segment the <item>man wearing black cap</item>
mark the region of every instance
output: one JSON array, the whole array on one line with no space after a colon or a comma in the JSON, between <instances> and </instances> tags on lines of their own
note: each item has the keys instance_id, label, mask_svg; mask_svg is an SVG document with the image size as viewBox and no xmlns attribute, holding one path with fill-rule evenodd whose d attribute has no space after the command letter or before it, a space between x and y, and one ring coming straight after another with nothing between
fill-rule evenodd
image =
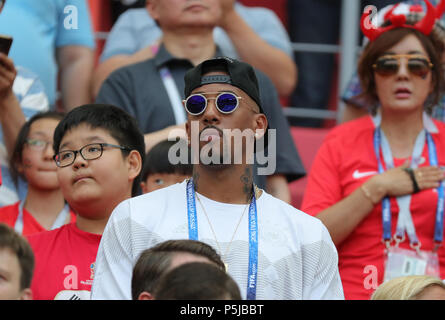
<instances>
[{"instance_id":1,"label":"man wearing black cap","mask_svg":"<svg viewBox=\"0 0 445 320\"><path fill-rule=\"evenodd\" d=\"M181 128L185 137L186 114L181 102L184 97L184 76L187 71L206 59L222 55L213 38L213 30L222 18L221 2L215 0L201 1L170 1L150 0L147 5L151 15L157 22L163 32L160 48L154 58L122 68L112 73L103 84L95 102L115 105L125 110L136 118L144 135L147 149L162 140L166 140L173 129ZM268 117L270 128L276 129L277 141L276 150L277 154L276 169L272 174L259 176L255 170L254 178L256 183L273 195L289 203L291 198L287 184L305 175L304 169L292 138L287 121L283 114L277 92L269 78L263 73L256 71L260 90L260 98L264 112ZM252 46L251 50L259 50Z\"/></svg>"},{"instance_id":2,"label":"man wearing black cap","mask_svg":"<svg viewBox=\"0 0 445 320\"><path fill-rule=\"evenodd\" d=\"M241 149L243 161L239 164L214 161L207 164L202 159L206 154L202 152L209 144L213 144L212 150L220 155L229 152L231 161L236 156L237 148L226 147L227 140L226 133L233 131L254 132L252 138L261 139L268 126L267 118L262 112L255 73L250 65L229 58L218 58L207 61L188 71L185 77L185 107L188 113L186 128L191 146L196 143L199 160L193 167L193 177L181 183L124 201L115 208L103 235L96 261L95 277L92 289L92 299L131 299L130 287L132 267L142 251L168 239L189 239L202 241L216 248L225 264L227 271L239 285L243 299L343 299L343 292L337 266L338 260L336 249L327 230L320 221L292 207L257 187L253 182L252 166L246 162L253 153L245 143ZM192 134L193 127L198 127L199 135ZM274 139L268 139L269 147L275 143Z\"/></svg>"}]
</instances>

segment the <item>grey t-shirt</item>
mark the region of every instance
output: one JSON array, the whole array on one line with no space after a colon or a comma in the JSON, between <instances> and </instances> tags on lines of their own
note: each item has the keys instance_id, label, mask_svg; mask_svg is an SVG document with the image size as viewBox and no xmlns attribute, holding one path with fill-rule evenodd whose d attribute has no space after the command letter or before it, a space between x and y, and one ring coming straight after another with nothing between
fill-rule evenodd
<instances>
[{"instance_id":1,"label":"grey t-shirt","mask_svg":"<svg viewBox=\"0 0 445 320\"><path fill-rule=\"evenodd\" d=\"M176 124L174 115L167 91L160 75L160 68L168 67L180 95L184 100L184 75L194 65L188 60L175 58L162 45L154 58L118 69L111 74L103 84L96 99L96 103L112 104L125 110L137 119L140 128L144 134L154 132ZM275 174L284 174L289 182L298 179L306 174L290 132L288 122L283 114L278 95L276 90L272 83L266 75L260 71L256 70L260 91L260 98L264 112L268 120L270 129L276 129L276 167ZM265 188L266 176L255 176L255 181L259 187ZM217 49L216 56L220 56L221 52Z\"/></svg>"},{"instance_id":2,"label":"grey t-shirt","mask_svg":"<svg viewBox=\"0 0 445 320\"><path fill-rule=\"evenodd\" d=\"M155 22L149 14L146 8L138 8L136 9L130 9L124 12L115 23L107 38L104 49L100 58L101 63L115 55L130 55L152 44L162 36L162 32ZM269 44L285 52L288 56L293 57L292 45L286 30L279 18L274 11L263 7L257 7L245 6L238 2L235 2L235 9L250 27L265 41ZM238 58L238 54L230 38L224 30L216 26L213 33L215 42L220 48L222 52L227 56Z\"/></svg>"}]
</instances>

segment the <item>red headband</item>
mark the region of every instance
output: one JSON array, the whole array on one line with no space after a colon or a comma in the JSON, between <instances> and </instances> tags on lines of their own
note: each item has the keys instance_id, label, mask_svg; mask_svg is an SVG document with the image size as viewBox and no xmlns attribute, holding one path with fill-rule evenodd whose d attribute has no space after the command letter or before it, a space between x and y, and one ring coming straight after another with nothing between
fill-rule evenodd
<instances>
[{"instance_id":1,"label":"red headband","mask_svg":"<svg viewBox=\"0 0 445 320\"><path fill-rule=\"evenodd\" d=\"M425 0L427 8L427 12L423 18L415 24L413 25L406 24L407 17L403 14L392 14L398 5L399 4L394 5L384 16L384 21L390 21L391 25L384 27L378 27L366 25L367 18L372 11L372 9L365 11L362 16L360 23L363 34L372 42L385 32L399 27L415 29L426 35L430 34L434 27L436 20L441 17L445 10L445 0L441 0L436 9L428 0ZM413 12L421 12L420 6L411 6L410 11Z\"/></svg>"}]
</instances>

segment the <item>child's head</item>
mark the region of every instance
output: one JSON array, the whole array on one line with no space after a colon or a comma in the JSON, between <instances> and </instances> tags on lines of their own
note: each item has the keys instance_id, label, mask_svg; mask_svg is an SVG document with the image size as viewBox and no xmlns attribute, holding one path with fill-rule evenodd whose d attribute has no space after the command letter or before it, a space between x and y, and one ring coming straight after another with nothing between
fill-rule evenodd
<instances>
[{"instance_id":1,"label":"child's head","mask_svg":"<svg viewBox=\"0 0 445 320\"><path fill-rule=\"evenodd\" d=\"M55 130L53 148L56 155L57 172L63 194L70 205L74 209L80 214L94 214L94 211L101 211L106 210L109 215L117 204L137 193L141 169L145 153L144 138L135 119L124 111L112 105L90 104L78 107L69 112L59 124Z\"/></svg>"},{"instance_id":2,"label":"child's head","mask_svg":"<svg viewBox=\"0 0 445 320\"><path fill-rule=\"evenodd\" d=\"M34 266L34 255L31 247L26 239L21 236L6 224L0 223L0 300L24 299L28 300L32 299L31 284L33 276Z\"/></svg>"},{"instance_id":3,"label":"child's head","mask_svg":"<svg viewBox=\"0 0 445 320\"><path fill-rule=\"evenodd\" d=\"M225 266L220 256L213 247L203 242L194 240L184 239L179 239L175 240L168 240L157 244L141 252L137 261L133 268L131 286L132 296L134 300L139 299L139 300L152 299L154 290L157 285L160 278L167 272L183 264L193 262L204 262L213 264L222 270L225 270Z\"/></svg>"},{"instance_id":4,"label":"child's head","mask_svg":"<svg viewBox=\"0 0 445 320\"><path fill-rule=\"evenodd\" d=\"M381 284L376 290L371 297L371 300L445 300L445 283L437 277L429 275L413 275L411 276L404 276L391 279Z\"/></svg>"},{"instance_id":5,"label":"child's head","mask_svg":"<svg viewBox=\"0 0 445 320\"><path fill-rule=\"evenodd\" d=\"M212 264L203 262L192 262L183 264L164 274L160 279L153 293L156 300L242 300L239 287L232 277L223 270Z\"/></svg>"},{"instance_id":6,"label":"child's head","mask_svg":"<svg viewBox=\"0 0 445 320\"><path fill-rule=\"evenodd\" d=\"M59 188L56 172L56 166L53 160L54 153L52 148L54 131L56 127L63 117L63 114L52 111L36 114L25 123L20 130L10 159L10 170L13 181L17 184L19 176L28 182L29 187L50 190Z\"/></svg>"},{"instance_id":7,"label":"child's head","mask_svg":"<svg viewBox=\"0 0 445 320\"><path fill-rule=\"evenodd\" d=\"M142 176L141 188L143 193L147 193L159 189L181 182L192 175L193 166L190 161L186 164L179 163L175 165L171 164L168 157L169 151L172 146L178 142L172 141L164 140L155 145L147 154L145 160L141 176Z\"/></svg>"}]
</instances>

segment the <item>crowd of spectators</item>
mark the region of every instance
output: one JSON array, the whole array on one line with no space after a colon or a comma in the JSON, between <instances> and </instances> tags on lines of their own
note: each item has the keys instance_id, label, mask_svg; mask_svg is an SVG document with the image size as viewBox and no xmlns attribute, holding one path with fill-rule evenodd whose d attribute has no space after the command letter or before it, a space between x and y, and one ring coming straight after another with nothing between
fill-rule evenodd
<instances>
[{"instance_id":1,"label":"crowd of spectators","mask_svg":"<svg viewBox=\"0 0 445 320\"><path fill-rule=\"evenodd\" d=\"M294 52L292 42L338 44L341 0L286 1L287 21L283 21L271 8L250 5L248 1L222 0L113 0L104 12L112 22L102 51L97 49L90 3L86 0L0 0L0 41L12 38L11 48L0 53L0 280L0 299L74 300L95 299L169 300L174 299L363 299L382 300L444 299L445 255L443 232L445 161L445 80L443 70L445 58L445 0L362 1L360 25L362 44L356 70L345 91L337 93L346 106L341 123L329 130L309 170L304 167L291 132L293 126L317 128L325 126L322 120L285 118L284 107L328 109L336 65L334 55ZM226 149L226 129L256 133L242 136L241 145L256 144L241 151L242 161L236 163L236 142ZM289 184L308 175L302 207L293 206ZM209 164L192 158L205 152L214 161ZM171 160L186 152L180 163Z\"/></svg>"}]
</instances>

